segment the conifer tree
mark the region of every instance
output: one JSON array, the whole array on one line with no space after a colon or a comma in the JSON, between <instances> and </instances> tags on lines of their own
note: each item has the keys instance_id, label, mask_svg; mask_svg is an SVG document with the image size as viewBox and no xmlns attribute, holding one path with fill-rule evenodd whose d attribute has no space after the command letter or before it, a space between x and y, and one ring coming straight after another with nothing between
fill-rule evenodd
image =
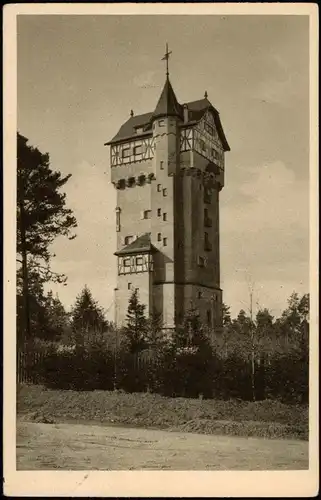
<instances>
[{"instance_id":1,"label":"conifer tree","mask_svg":"<svg viewBox=\"0 0 321 500\"><path fill-rule=\"evenodd\" d=\"M71 239L76 236L71 232L77 225L76 220L70 209L66 208L66 195L59 190L69 181L70 175L64 176L58 171L53 171L50 167L49 155L41 153L38 149L28 145L28 139L17 133L17 247L18 261L21 265L23 307L19 309L19 313L25 312L21 321L24 325L26 339L30 338L31 332L30 324L29 279L30 267L33 263L38 273L46 281L53 279L64 282L65 277L51 271L50 266L50 259L52 255L50 251L50 246L57 236L63 235Z\"/></svg>"},{"instance_id":2,"label":"conifer tree","mask_svg":"<svg viewBox=\"0 0 321 500\"><path fill-rule=\"evenodd\" d=\"M147 343L146 339L147 333L147 327L148 323L145 316L145 312L146 306L139 302L138 291L139 290L135 289L130 297L129 302L127 313L127 323L124 332L126 336L130 352L136 354L138 353L147 347Z\"/></svg>"},{"instance_id":3,"label":"conifer tree","mask_svg":"<svg viewBox=\"0 0 321 500\"><path fill-rule=\"evenodd\" d=\"M107 330L108 326L108 322L105 317L104 311L93 297L91 291L86 284L81 293L77 296L75 304L72 310L72 329L74 333L77 345L82 345L88 335L93 338L95 334L101 334Z\"/></svg>"}]
</instances>

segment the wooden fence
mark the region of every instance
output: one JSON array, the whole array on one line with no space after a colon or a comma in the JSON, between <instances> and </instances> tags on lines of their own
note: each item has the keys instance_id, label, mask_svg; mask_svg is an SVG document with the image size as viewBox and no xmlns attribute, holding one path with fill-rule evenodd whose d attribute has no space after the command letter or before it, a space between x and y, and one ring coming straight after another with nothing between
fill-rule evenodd
<instances>
[{"instance_id":1,"label":"wooden fence","mask_svg":"<svg viewBox=\"0 0 321 500\"><path fill-rule=\"evenodd\" d=\"M44 359L47 353L39 352L27 352L17 351L17 382L20 383L34 384L38 382L38 371L37 369Z\"/></svg>"}]
</instances>

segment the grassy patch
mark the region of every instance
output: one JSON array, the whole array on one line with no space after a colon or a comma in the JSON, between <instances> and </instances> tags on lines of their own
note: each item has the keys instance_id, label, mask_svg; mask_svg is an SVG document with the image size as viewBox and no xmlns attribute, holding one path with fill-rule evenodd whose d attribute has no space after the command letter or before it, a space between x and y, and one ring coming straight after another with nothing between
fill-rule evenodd
<instances>
[{"instance_id":1,"label":"grassy patch","mask_svg":"<svg viewBox=\"0 0 321 500\"><path fill-rule=\"evenodd\" d=\"M308 439L308 408L302 406L286 405L276 401L249 402L234 400L227 401L215 400L202 400L179 398L166 398L155 394L141 393L130 394L121 392L99 391L85 391L81 392L69 391L47 390L39 386L22 386L18 389L17 406L18 416L24 420L52 423L56 422L79 421L89 421L98 423L150 427L208 434L221 434L243 436L253 436L271 438L279 438Z\"/></svg>"}]
</instances>

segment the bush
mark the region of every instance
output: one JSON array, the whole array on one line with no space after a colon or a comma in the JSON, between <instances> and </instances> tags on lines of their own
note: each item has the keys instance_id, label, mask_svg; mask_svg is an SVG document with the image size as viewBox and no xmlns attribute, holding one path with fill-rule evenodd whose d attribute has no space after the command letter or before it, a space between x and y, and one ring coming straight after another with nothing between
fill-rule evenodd
<instances>
[{"instance_id":1,"label":"bush","mask_svg":"<svg viewBox=\"0 0 321 500\"><path fill-rule=\"evenodd\" d=\"M251 363L234 350L225 359L211 349L193 346L179 347L173 344L154 351L146 350L139 353L130 353L124 347L114 351L96 342L96 344L79 347L73 351L52 349L39 357L35 355L24 355L17 358L23 361L23 370L30 375L24 380L42 384L49 388L72 390L123 390L129 393L140 392L152 392L163 396L196 398L201 395L205 398L227 399L235 398L247 401L252 399ZM274 353L266 363L263 358L260 364L255 363L255 400L262 400L267 398L295 404L308 402L309 383L308 356L304 351L294 350L285 353Z\"/></svg>"}]
</instances>

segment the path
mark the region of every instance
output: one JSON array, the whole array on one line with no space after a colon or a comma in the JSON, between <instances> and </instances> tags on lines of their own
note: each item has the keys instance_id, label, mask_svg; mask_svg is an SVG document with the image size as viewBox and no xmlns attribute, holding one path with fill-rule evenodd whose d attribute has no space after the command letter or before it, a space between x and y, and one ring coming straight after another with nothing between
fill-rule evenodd
<instances>
[{"instance_id":1,"label":"path","mask_svg":"<svg viewBox=\"0 0 321 500\"><path fill-rule=\"evenodd\" d=\"M158 470L295 470L308 468L308 443L304 441L284 440L271 440L260 438L231 437L172 432L158 430L78 424L52 424L17 422L17 470L62 470L139 470L143 469Z\"/></svg>"}]
</instances>

